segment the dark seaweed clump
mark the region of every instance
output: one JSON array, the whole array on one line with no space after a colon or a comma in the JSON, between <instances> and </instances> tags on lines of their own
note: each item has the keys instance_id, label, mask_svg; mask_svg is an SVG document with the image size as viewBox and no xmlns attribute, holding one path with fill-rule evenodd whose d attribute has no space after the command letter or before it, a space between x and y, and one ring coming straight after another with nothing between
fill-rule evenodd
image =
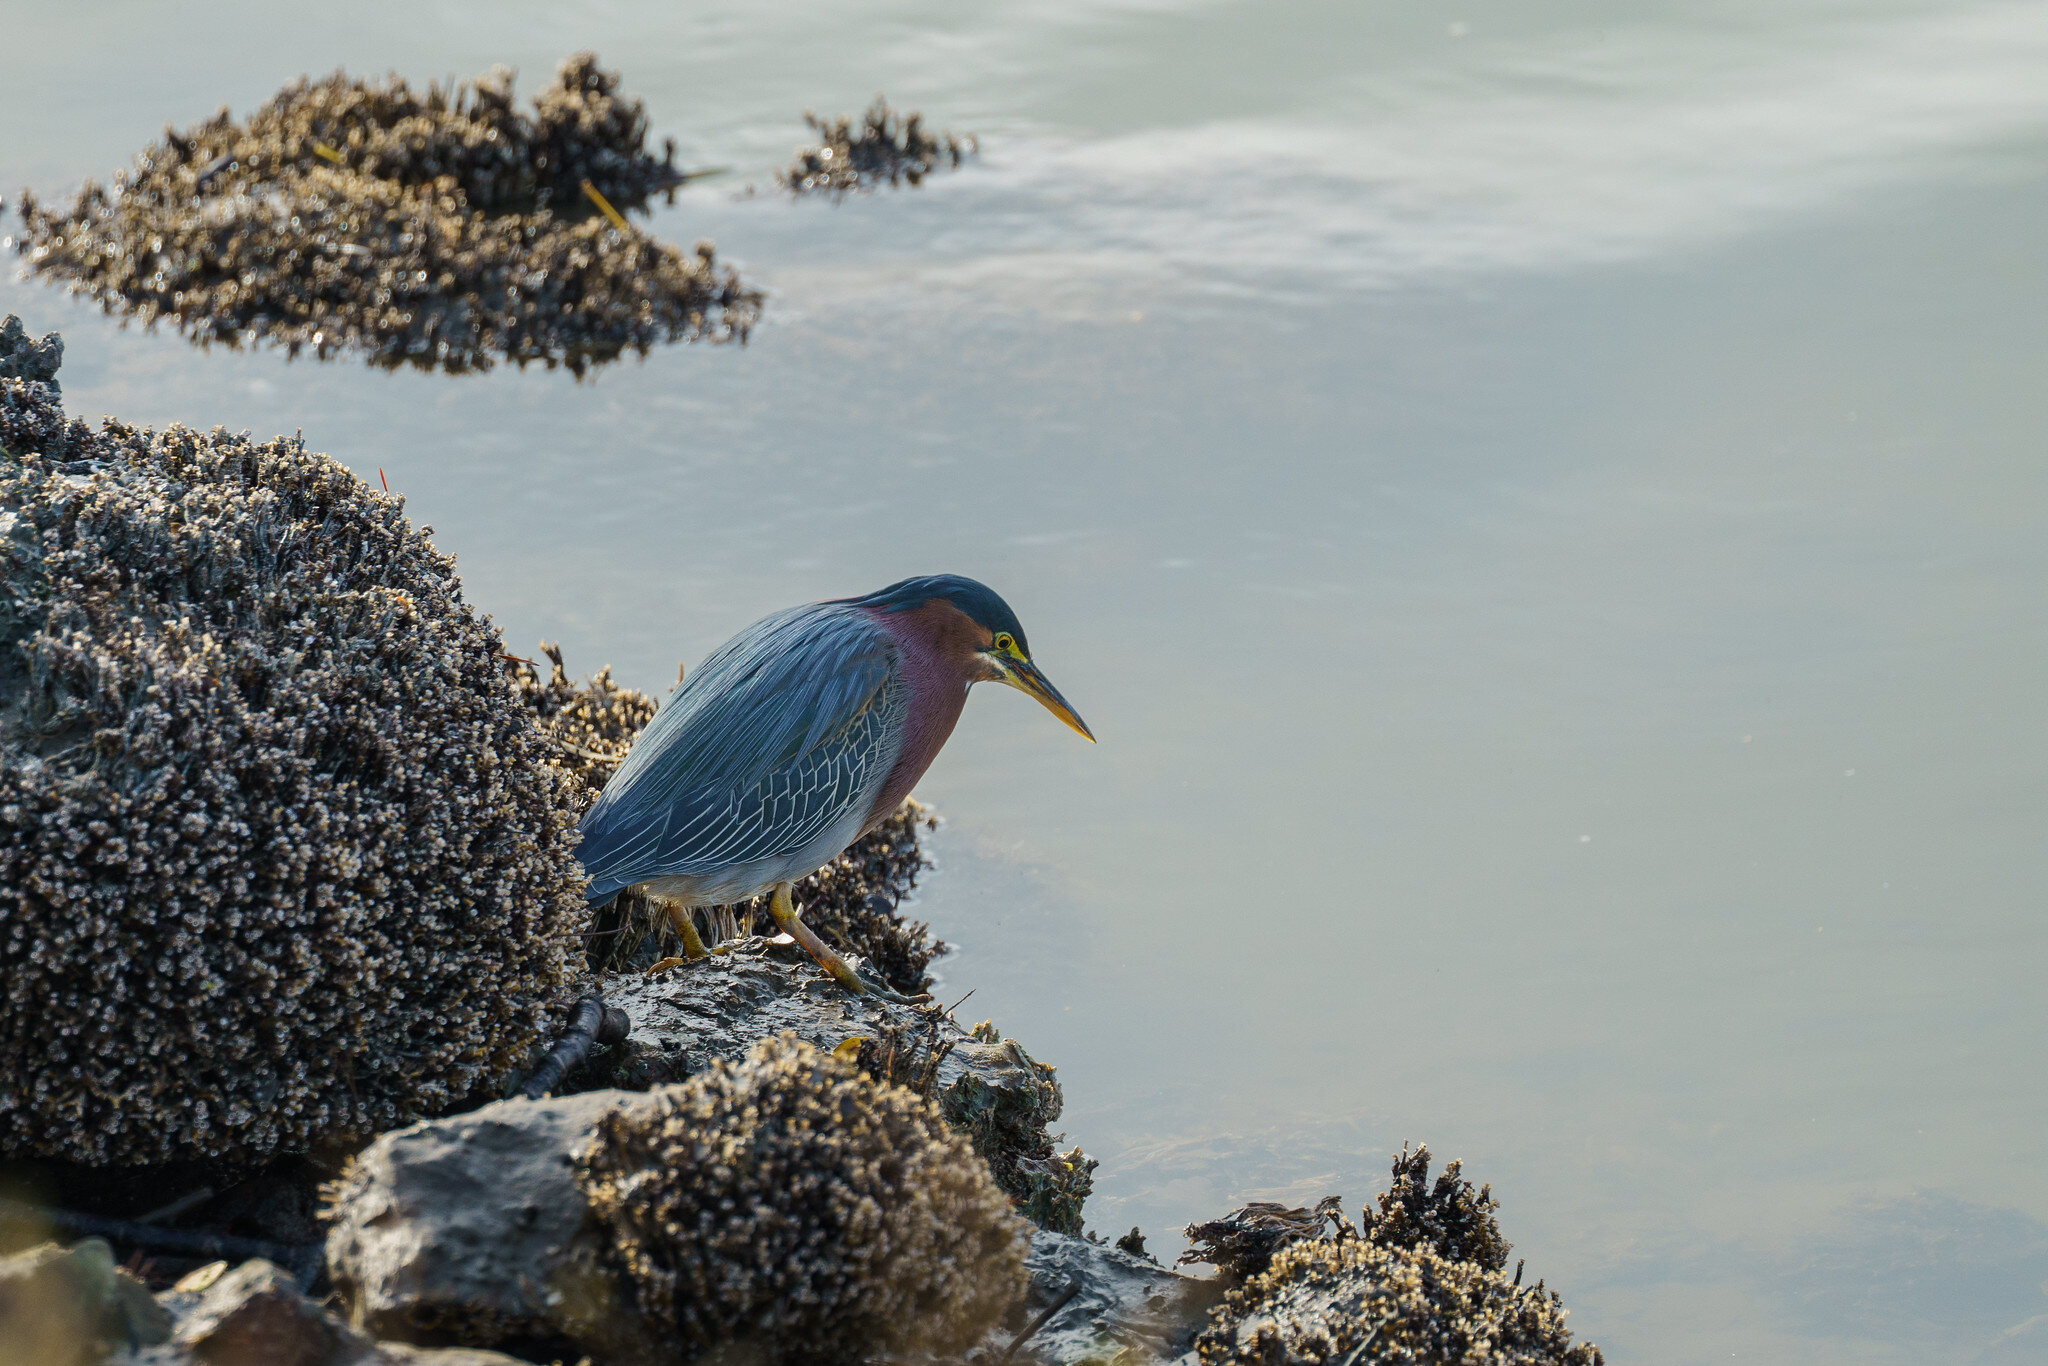
<instances>
[{"instance_id":1,"label":"dark seaweed clump","mask_svg":"<svg viewBox=\"0 0 2048 1366\"><path fill-rule=\"evenodd\" d=\"M942 169L955 169L979 150L976 138L943 133L935 138L923 129L920 113L898 114L879 96L863 115L824 121L807 111L803 117L820 139L819 145L797 149L794 162L777 177L782 185L796 194L822 193L837 198L853 191L869 192L881 184L918 186L926 176Z\"/></svg>"},{"instance_id":2,"label":"dark seaweed clump","mask_svg":"<svg viewBox=\"0 0 2048 1366\"><path fill-rule=\"evenodd\" d=\"M978 1157L927 1102L904 1088L879 1084L829 1054L786 1034L761 1041L738 1067L722 1061L663 1094L658 1105L606 1114L574 1170L614 1262L632 1287L640 1313L687 1357L736 1340L773 1360L853 1362L890 1348L957 1354L998 1321L1024 1291L1024 1227Z\"/></svg>"},{"instance_id":3,"label":"dark seaweed clump","mask_svg":"<svg viewBox=\"0 0 2048 1366\"><path fill-rule=\"evenodd\" d=\"M1289 1207L1273 1202L1252 1202L1220 1219L1188 1226L1183 1232L1191 1244L1175 1265L1208 1264L1216 1266L1224 1279L1240 1283L1264 1272L1281 1249L1293 1243L1321 1238L1327 1229L1334 1231L1344 1224L1339 1196L1329 1196L1313 1207Z\"/></svg>"},{"instance_id":4,"label":"dark seaweed clump","mask_svg":"<svg viewBox=\"0 0 2048 1366\"><path fill-rule=\"evenodd\" d=\"M1344 1218L1336 1195L1306 1209L1254 1203L1220 1220L1186 1229L1195 1246L1180 1261L1215 1263L1231 1287L1195 1346L1202 1366L1368 1366L1385 1362L1485 1362L1492 1366L1602 1366L1598 1347L1572 1341L1560 1297L1541 1282L1523 1287L1519 1265L1512 1279L1503 1274L1510 1246L1499 1230L1491 1187L1472 1188L1455 1160L1430 1184L1428 1147L1421 1145L1394 1158L1392 1187L1363 1212L1359 1227Z\"/></svg>"},{"instance_id":5,"label":"dark seaweed clump","mask_svg":"<svg viewBox=\"0 0 2048 1366\"><path fill-rule=\"evenodd\" d=\"M503 685L497 631L464 600L453 566L405 519L401 504L295 440L69 420L47 380L55 344L32 345L10 324L0 354L0 1155L117 1165L219 1157L250 1159L397 1126L498 1089L533 1049L583 921L570 792L532 718Z\"/></svg>"},{"instance_id":6,"label":"dark seaweed clump","mask_svg":"<svg viewBox=\"0 0 2048 1366\"><path fill-rule=\"evenodd\" d=\"M399 77L367 82L340 74L290 85L239 125L225 111L147 147L109 189L89 181L69 209L48 212L26 194L19 205L27 230L17 245L35 272L148 324L166 319L199 343L268 341L293 353L363 352L373 364L460 372L488 369L500 358L585 369L666 341L744 341L762 302L703 242L689 255L630 228L622 216L688 179L674 164L672 143L659 160L645 149L646 115L640 102L619 97L616 77L585 52L569 59L528 115L513 107L511 74L501 68L470 83L415 92Z\"/></svg>"}]
</instances>

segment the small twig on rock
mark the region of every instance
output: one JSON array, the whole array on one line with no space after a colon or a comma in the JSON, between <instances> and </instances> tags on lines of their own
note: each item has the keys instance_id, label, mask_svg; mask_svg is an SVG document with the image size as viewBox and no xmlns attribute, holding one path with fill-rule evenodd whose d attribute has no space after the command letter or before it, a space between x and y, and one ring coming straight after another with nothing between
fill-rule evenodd
<instances>
[{"instance_id":1,"label":"small twig on rock","mask_svg":"<svg viewBox=\"0 0 2048 1366\"><path fill-rule=\"evenodd\" d=\"M1376 1324L1353 1350L1346 1359L1344 1366L1357 1366L1364 1354L1370 1347L1387 1321L1383 1320L1380 1324Z\"/></svg>"},{"instance_id":2,"label":"small twig on rock","mask_svg":"<svg viewBox=\"0 0 2048 1366\"><path fill-rule=\"evenodd\" d=\"M1046 1325L1053 1317L1079 1294L1083 1287L1082 1281L1077 1278L1045 1309L1016 1337L998 1360L999 1363L1008 1363L1025 1342Z\"/></svg>"},{"instance_id":3,"label":"small twig on rock","mask_svg":"<svg viewBox=\"0 0 2048 1366\"><path fill-rule=\"evenodd\" d=\"M630 1019L623 1010L607 1007L600 996L590 995L579 1000L573 1009L568 1030L518 1092L524 1098L537 1100L545 1097L559 1084L568 1072L585 1061L594 1045L622 1043L630 1034Z\"/></svg>"},{"instance_id":4,"label":"small twig on rock","mask_svg":"<svg viewBox=\"0 0 2048 1366\"><path fill-rule=\"evenodd\" d=\"M155 1252L238 1261L263 1257L291 1272L307 1289L324 1264L324 1244L287 1244L205 1231L166 1229L143 1223L38 1206L0 1198L0 1220L48 1227L51 1231L82 1237L96 1236Z\"/></svg>"},{"instance_id":5,"label":"small twig on rock","mask_svg":"<svg viewBox=\"0 0 2048 1366\"><path fill-rule=\"evenodd\" d=\"M138 1217L136 1223L147 1225L164 1223L212 1199L216 1193L212 1187L204 1186Z\"/></svg>"}]
</instances>

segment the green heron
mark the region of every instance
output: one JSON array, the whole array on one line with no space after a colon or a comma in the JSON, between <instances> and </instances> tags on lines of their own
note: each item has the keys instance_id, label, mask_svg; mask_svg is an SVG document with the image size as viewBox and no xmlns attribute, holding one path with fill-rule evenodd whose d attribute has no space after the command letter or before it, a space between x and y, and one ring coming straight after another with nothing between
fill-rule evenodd
<instances>
[{"instance_id":1,"label":"green heron","mask_svg":"<svg viewBox=\"0 0 2048 1366\"><path fill-rule=\"evenodd\" d=\"M848 989L861 994L870 988L799 919L791 900L792 882L829 862L897 808L949 738L973 683L991 680L1017 687L1092 742L1090 731L1032 660L1017 616L993 590L963 576L910 578L869 595L790 608L761 620L723 645L687 678L640 736L581 824L580 857L592 880L586 897L599 906L626 889L664 907L689 960L707 955L689 909L729 905L769 892L772 919Z\"/></svg>"}]
</instances>

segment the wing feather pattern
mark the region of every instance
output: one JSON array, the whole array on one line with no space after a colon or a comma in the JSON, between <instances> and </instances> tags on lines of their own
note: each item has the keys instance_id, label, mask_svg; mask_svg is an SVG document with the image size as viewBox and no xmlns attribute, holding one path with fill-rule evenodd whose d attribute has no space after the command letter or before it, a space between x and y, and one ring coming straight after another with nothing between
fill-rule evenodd
<instances>
[{"instance_id":1,"label":"wing feather pattern","mask_svg":"<svg viewBox=\"0 0 2048 1366\"><path fill-rule=\"evenodd\" d=\"M907 690L895 676L893 642L864 613L838 604L815 604L775 614L738 635L691 674L647 727L584 820L579 855L593 879L589 899L603 901L622 888L652 877L701 874L796 852L824 832L887 775L876 768L891 759Z\"/></svg>"}]
</instances>

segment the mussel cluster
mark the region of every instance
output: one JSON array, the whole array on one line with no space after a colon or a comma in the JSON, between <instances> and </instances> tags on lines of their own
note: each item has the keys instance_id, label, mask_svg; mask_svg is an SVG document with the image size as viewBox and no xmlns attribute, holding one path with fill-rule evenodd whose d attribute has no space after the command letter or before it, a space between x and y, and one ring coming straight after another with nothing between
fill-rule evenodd
<instances>
[{"instance_id":1,"label":"mussel cluster","mask_svg":"<svg viewBox=\"0 0 2048 1366\"><path fill-rule=\"evenodd\" d=\"M568 60L528 115L513 107L511 74L501 68L470 83L415 92L400 78L299 80L239 124L225 112L147 147L110 188L89 181L66 210L48 210L27 194L18 205L26 228L16 244L35 272L148 324L166 320L200 343L270 342L293 353L361 352L374 364L460 372L487 369L499 360L586 369L672 340L745 341L762 301L704 242L687 254L636 229L624 216L685 181L670 144L659 159L647 151L644 107L617 94L617 79L586 52Z\"/></svg>"}]
</instances>

